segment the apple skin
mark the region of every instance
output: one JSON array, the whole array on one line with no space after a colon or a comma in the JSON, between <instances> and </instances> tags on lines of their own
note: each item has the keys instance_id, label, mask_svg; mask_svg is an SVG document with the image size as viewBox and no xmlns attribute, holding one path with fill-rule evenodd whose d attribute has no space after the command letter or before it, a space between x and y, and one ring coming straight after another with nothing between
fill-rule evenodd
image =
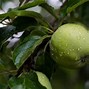
<instances>
[{"instance_id":1,"label":"apple skin","mask_svg":"<svg viewBox=\"0 0 89 89\"><path fill-rule=\"evenodd\" d=\"M54 60L58 65L63 66L69 68L79 68L85 65L89 60L89 32L83 25L71 23L67 23L69 24L65 24L59 27L54 33L51 38L50 43L50 49L51 55Z\"/></svg>"},{"instance_id":2,"label":"apple skin","mask_svg":"<svg viewBox=\"0 0 89 89\"><path fill-rule=\"evenodd\" d=\"M38 75L38 80L40 83L40 84L44 86L48 89L52 89L51 83L50 82L46 75L41 72L36 71L37 77Z\"/></svg>"}]
</instances>

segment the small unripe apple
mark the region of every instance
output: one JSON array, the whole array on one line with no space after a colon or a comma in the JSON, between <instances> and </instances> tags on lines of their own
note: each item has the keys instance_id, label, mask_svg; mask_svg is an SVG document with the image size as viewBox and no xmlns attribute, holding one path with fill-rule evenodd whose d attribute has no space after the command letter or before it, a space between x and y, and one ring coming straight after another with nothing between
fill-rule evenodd
<instances>
[{"instance_id":1,"label":"small unripe apple","mask_svg":"<svg viewBox=\"0 0 89 89\"><path fill-rule=\"evenodd\" d=\"M38 75L38 80L42 86L46 87L48 89L52 89L50 82L46 75L41 72L36 71L37 77Z\"/></svg>"},{"instance_id":2,"label":"small unripe apple","mask_svg":"<svg viewBox=\"0 0 89 89\"><path fill-rule=\"evenodd\" d=\"M58 65L70 68L77 68L85 65L89 60L89 31L82 25L78 24L68 23L69 24L65 24L59 27L54 33L51 38L50 45L51 53L52 57L56 62Z\"/></svg>"}]
</instances>

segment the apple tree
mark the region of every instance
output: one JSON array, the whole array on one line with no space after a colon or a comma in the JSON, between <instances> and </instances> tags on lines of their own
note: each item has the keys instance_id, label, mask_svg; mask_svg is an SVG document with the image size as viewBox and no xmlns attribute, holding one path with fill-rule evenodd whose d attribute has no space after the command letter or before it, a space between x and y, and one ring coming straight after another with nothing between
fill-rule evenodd
<instances>
[{"instance_id":1,"label":"apple tree","mask_svg":"<svg viewBox=\"0 0 89 89\"><path fill-rule=\"evenodd\" d=\"M20 5L15 8L11 8L6 12L2 14L0 14L0 24L3 24L3 27L0 27L0 89L89 89L89 36L89 30L88 32L89 26L89 0L59 0L62 4L59 8L55 9L53 6L48 3L48 0L19 0L19 4ZM41 10L40 12L34 11L30 8L38 6L42 9ZM11 40L15 39L15 38L19 39L12 45L10 45L11 43L10 39ZM20 31L22 35L18 37L14 36L19 33Z\"/></svg>"}]
</instances>

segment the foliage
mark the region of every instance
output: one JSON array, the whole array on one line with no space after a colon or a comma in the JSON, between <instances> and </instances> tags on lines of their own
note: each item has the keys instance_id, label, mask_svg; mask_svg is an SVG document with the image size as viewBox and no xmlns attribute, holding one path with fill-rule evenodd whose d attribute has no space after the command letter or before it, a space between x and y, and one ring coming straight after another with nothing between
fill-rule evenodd
<instances>
[{"instance_id":1,"label":"foliage","mask_svg":"<svg viewBox=\"0 0 89 89\"><path fill-rule=\"evenodd\" d=\"M87 87L86 82L89 81L89 75L88 77L89 72L88 65L87 65L84 67L79 69L73 70L62 68L58 68L58 67L54 61L52 59L50 55L50 50L49 45L50 39L52 35L59 26L65 23L77 23L75 22L81 23L89 27L89 0L66 0L60 8L58 9L57 10L48 4L47 0L24 0L19 0L20 4L19 6L13 9L11 9L5 13L4 14L0 14L0 23L6 23L6 26L0 28L0 89L47 89L44 87L38 82L37 75L32 72L35 71L40 71L44 73L48 77L52 84L53 89L88 89L83 86ZM19 41L14 44L15 45L9 48L7 46L9 42L8 39L10 38L14 38L14 36L13 35L18 33L19 32L23 32L23 34L19 37ZM42 13L34 12L36 11L26 10L36 6L39 6L46 11L46 16L42 15ZM62 2L62 0L59 1ZM5 21L9 20L8 21L8 22Z\"/></svg>"}]
</instances>

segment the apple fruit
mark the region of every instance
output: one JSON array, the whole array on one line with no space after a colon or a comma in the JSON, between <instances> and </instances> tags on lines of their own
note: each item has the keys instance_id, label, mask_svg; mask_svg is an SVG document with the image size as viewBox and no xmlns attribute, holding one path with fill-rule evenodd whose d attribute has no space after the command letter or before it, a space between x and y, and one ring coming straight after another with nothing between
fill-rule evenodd
<instances>
[{"instance_id":1,"label":"apple fruit","mask_svg":"<svg viewBox=\"0 0 89 89\"><path fill-rule=\"evenodd\" d=\"M68 23L66 24L65 24L59 27L53 34L50 41L50 51L51 55L54 60L58 65L63 66L69 68L81 68L79 67L86 65L89 60L89 32L87 28L83 25L72 23Z\"/></svg>"},{"instance_id":2,"label":"apple fruit","mask_svg":"<svg viewBox=\"0 0 89 89\"><path fill-rule=\"evenodd\" d=\"M36 71L37 77L38 75L38 80L42 86L46 87L48 89L52 89L51 83L50 82L46 75L41 72Z\"/></svg>"}]
</instances>

